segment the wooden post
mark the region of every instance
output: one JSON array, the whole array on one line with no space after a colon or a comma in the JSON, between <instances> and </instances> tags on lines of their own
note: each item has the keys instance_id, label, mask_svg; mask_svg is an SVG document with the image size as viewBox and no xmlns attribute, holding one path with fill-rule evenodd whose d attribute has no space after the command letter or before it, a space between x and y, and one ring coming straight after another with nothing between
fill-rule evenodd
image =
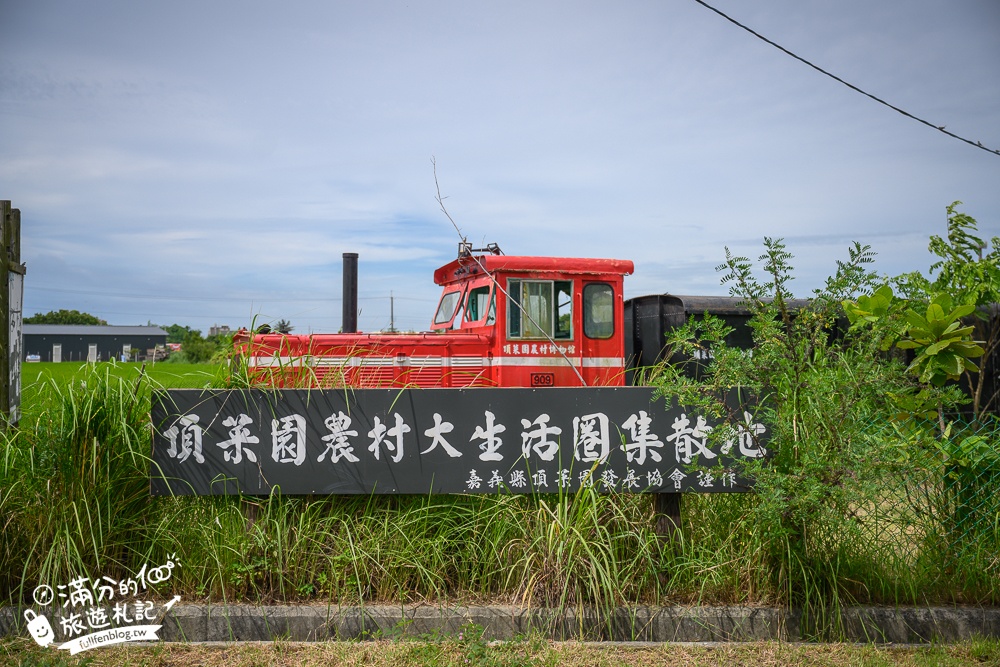
<instances>
[{"instance_id":1,"label":"wooden post","mask_svg":"<svg viewBox=\"0 0 1000 667\"><path fill-rule=\"evenodd\" d=\"M23 352L22 319L23 284L25 266L20 263L20 210L12 208L10 200L2 200L0 204L0 242L2 246L0 253L0 310L3 314L3 322L0 326L0 410L3 414L2 427L9 425L16 426L20 416L21 394L21 367Z\"/></svg>"},{"instance_id":2,"label":"wooden post","mask_svg":"<svg viewBox=\"0 0 1000 667\"><path fill-rule=\"evenodd\" d=\"M681 524L681 493L655 493L654 498L654 508L656 516L656 531L658 535L676 543L680 543L682 539Z\"/></svg>"},{"instance_id":3,"label":"wooden post","mask_svg":"<svg viewBox=\"0 0 1000 667\"><path fill-rule=\"evenodd\" d=\"M240 499L240 504L244 512L246 523L246 532L249 534L252 530L259 517L260 504L255 500L251 500L244 496Z\"/></svg>"}]
</instances>

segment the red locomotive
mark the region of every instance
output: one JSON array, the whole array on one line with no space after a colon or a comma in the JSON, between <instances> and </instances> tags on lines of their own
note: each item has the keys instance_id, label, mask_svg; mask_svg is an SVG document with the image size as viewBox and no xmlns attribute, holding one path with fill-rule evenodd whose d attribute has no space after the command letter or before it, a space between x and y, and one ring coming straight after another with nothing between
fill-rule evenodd
<instances>
[{"instance_id":1,"label":"red locomotive","mask_svg":"<svg viewBox=\"0 0 1000 667\"><path fill-rule=\"evenodd\" d=\"M434 271L434 282L444 288L428 332L408 334L357 333L347 324L348 310L356 310L345 297L345 333L333 334L290 335L240 331L233 341L254 381L272 386L381 388L386 387L501 387L616 386L625 385L625 355L623 278L634 271L632 260L504 256L495 245L476 251L463 244L456 259Z\"/></svg>"}]
</instances>

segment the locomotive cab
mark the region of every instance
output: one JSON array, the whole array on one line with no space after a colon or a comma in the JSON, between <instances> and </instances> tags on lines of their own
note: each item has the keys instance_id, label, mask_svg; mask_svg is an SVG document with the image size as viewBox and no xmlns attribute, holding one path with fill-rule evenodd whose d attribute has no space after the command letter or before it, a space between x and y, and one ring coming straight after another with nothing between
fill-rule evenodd
<instances>
[{"instance_id":1,"label":"locomotive cab","mask_svg":"<svg viewBox=\"0 0 1000 667\"><path fill-rule=\"evenodd\" d=\"M512 256L501 255L498 251L478 256L466 252L434 273L435 282L444 287L430 328L446 335L453 332L477 333L489 337L492 372L497 385L522 387L624 385L623 277L633 271L633 262L624 260Z\"/></svg>"}]
</instances>

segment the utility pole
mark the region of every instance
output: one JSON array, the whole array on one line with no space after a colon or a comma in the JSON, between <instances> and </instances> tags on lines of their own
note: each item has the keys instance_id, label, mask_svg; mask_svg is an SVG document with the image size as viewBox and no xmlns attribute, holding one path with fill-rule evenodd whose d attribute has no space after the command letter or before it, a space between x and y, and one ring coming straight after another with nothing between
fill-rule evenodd
<instances>
[{"instance_id":1,"label":"utility pole","mask_svg":"<svg viewBox=\"0 0 1000 667\"><path fill-rule=\"evenodd\" d=\"M396 331L394 324L394 296L392 291L390 291L390 333L395 333Z\"/></svg>"},{"instance_id":2,"label":"utility pole","mask_svg":"<svg viewBox=\"0 0 1000 667\"><path fill-rule=\"evenodd\" d=\"M22 317L23 287L26 268L20 261L20 211L11 207L11 201L3 199L0 203L0 240L2 247L0 258L0 306L4 319L0 329L0 407L4 417L0 427L5 429L7 425L16 426L20 419L21 396L21 368L23 352Z\"/></svg>"}]
</instances>

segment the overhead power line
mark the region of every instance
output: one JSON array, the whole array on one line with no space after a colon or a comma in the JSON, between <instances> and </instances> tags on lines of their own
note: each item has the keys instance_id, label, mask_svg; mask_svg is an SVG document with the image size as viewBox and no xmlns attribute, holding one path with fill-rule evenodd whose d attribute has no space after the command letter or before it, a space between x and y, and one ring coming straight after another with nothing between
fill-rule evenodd
<instances>
[{"instance_id":1,"label":"overhead power line","mask_svg":"<svg viewBox=\"0 0 1000 667\"><path fill-rule=\"evenodd\" d=\"M211 303L238 300L264 303L315 302L326 303L342 301L342 297L311 298L295 297L273 297L261 298L254 296L240 296L224 295L212 297L185 295L151 294L112 292L95 290L77 290L73 289L32 286L26 286L26 290L33 291L78 294L89 296L103 296L126 299L180 301ZM381 300L387 301L393 298L402 301L436 302L436 300L416 297L381 295L359 296L360 301Z\"/></svg>"},{"instance_id":2,"label":"overhead power line","mask_svg":"<svg viewBox=\"0 0 1000 667\"><path fill-rule=\"evenodd\" d=\"M993 154L1000 155L1000 150L990 148L977 141L970 140L947 130L944 125L938 125L918 117L850 83L814 64L764 36L712 6L701 0L693 0L697 3L712 11L761 40L799 61L857 92L909 118L925 125L942 133Z\"/></svg>"}]
</instances>

